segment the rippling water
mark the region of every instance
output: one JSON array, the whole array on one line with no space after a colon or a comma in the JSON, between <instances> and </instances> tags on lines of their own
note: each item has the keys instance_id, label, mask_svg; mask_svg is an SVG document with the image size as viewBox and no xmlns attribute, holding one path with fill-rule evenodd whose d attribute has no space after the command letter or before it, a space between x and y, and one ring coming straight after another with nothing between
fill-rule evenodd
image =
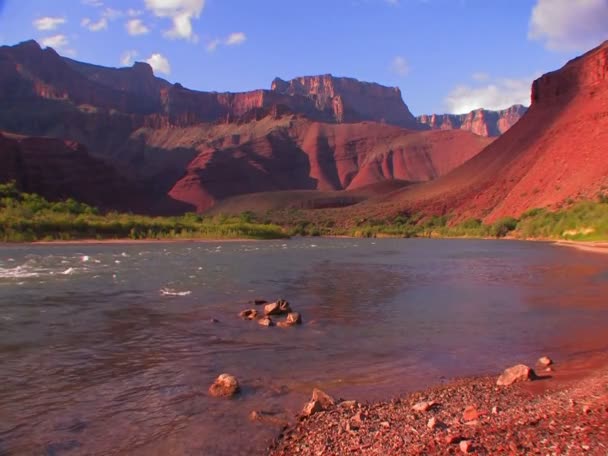
<instances>
[{"instance_id":1,"label":"rippling water","mask_svg":"<svg viewBox=\"0 0 608 456\"><path fill-rule=\"evenodd\" d=\"M303 239L286 241L210 243L0 246L0 455L155 455L230 455L262 453L278 428L248 421L251 410L267 410L290 416L301 407L315 385L339 397L375 400L433 384L454 376L497 372L512 362L531 362L545 352L560 360L608 348L608 304L608 257L544 244L502 241ZM296 329L264 328L236 317L250 298L286 298L303 314L305 325ZM222 372L234 373L245 387L242 395L236 400L215 400L206 396L207 386Z\"/></svg>"}]
</instances>

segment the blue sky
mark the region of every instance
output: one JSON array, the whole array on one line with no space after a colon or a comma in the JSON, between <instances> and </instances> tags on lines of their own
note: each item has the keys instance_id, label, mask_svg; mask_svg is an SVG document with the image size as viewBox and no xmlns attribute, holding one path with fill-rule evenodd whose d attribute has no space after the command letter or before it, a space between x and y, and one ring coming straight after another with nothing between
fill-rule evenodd
<instances>
[{"instance_id":1,"label":"blue sky","mask_svg":"<svg viewBox=\"0 0 608 456\"><path fill-rule=\"evenodd\" d=\"M306 0L19 0L0 0L0 44L14 44L31 38L53 47L60 53L83 61L109 66L131 64L133 60L150 62L159 76L193 89L221 91L241 91L268 87L275 76L288 79L296 76L329 73L400 87L405 101L415 115L436 112L465 112L478 107L497 109L518 102L527 102L532 79L545 72L559 68L568 60L608 38L608 0Z\"/></svg>"}]
</instances>

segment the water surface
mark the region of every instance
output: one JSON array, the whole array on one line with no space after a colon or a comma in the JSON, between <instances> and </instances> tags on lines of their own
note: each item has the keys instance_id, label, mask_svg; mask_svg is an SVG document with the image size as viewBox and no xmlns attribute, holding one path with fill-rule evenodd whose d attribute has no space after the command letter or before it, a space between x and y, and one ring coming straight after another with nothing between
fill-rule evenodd
<instances>
[{"instance_id":1,"label":"water surface","mask_svg":"<svg viewBox=\"0 0 608 456\"><path fill-rule=\"evenodd\" d=\"M531 363L542 353L564 360L608 348L608 304L608 257L547 244L499 241L437 240L298 239L287 241L208 243L0 246L0 454L5 455L155 455L222 455L261 454L278 428L248 421L251 410L269 410L289 417L301 407L315 385L344 398L381 399L437 383L454 376L494 373L515 362ZM303 315L305 324L297 329L264 328L237 318L249 299L260 297L272 300L283 296ZM223 371L237 375L245 390L236 400L216 400L205 395L210 382Z\"/></svg>"}]
</instances>

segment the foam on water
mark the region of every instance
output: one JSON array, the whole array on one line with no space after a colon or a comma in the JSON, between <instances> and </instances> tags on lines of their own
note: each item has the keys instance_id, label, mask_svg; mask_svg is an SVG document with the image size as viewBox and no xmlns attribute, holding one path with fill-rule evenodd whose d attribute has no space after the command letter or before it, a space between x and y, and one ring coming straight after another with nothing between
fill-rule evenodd
<instances>
[{"instance_id":1,"label":"foam on water","mask_svg":"<svg viewBox=\"0 0 608 456\"><path fill-rule=\"evenodd\" d=\"M192 293L190 290L180 291L174 289L168 288L162 288L160 291L161 295L166 296L187 296L191 294Z\"/></svg>"},{"instance_id":2,"label":"foam on water","mask_svg":"<svg viewBox=\"0 0 608 456\"><path fill-rule=\"evenodd\" d=\"M23 278L38 277L40 276L40 272L28 266L22 265L24 266L19 266L12 268L4 268L0 267L0 278Z\"/></svg>"}]
</instances>

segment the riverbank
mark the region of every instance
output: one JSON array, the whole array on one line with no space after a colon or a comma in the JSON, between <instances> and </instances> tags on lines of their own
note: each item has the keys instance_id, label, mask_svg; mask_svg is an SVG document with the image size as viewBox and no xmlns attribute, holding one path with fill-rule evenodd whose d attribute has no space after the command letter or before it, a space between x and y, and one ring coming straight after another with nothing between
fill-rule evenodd
<instances>
[{"instance_id":1,"label":"riverbank","mask_svg":"<svg viewBox=\"0 0 608 456\"><path fill-rule=\"evenodd\" d=\"M606 254L608 254L608 242L597 242L593 241L589 242L573 241L556 241L554 245L569 247L588 252Z\"/></svg>"},{"instance_id":2,"label":"riverbank","mask_svg":"<svg viewBox=\"0 0 608 456\"><path fill-rule=\"evenodd\" d=\"M193 243L223 243L258 242L262 239L242 238L196 238L174 239L169 238L165 239L136 239L123 238L119 239L93 239L71 240L59 240L37 241L22 243L28 245L103 245L107 244L112 245L137 244L170 244ZM6 245L13 245L16 243L0 243Z\"/></svg>"},{"instance_id":3,"label":"riverbank","mask_svg":"<svg viewBox=\"0 0 608 456\"><path fill-rule=\"evenodd\" d=\"M368 404L339 403L336 407L313 415L286 429L270 448L270 456L360 454L365 455L392 454L422 455L437 454L518 455L537 454L608 455L608 363L605 353L562 366L558 363L548 372L543 368L536 369L540 379L505 387L496 385L496 376L461 379L393 400ZM422 401L435 404L426 411L416 411L412 407Z\"/></svg>"}]
</instances>

